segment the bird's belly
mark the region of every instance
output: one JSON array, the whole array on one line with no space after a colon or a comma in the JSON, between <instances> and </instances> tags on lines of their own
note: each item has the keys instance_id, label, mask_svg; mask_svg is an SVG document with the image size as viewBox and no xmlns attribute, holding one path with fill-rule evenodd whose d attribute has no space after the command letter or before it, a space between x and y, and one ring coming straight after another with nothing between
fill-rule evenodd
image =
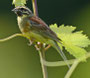
<instances>
[{"instance_id":1,"label":"bird's belly","mask_svg":"<svg viewBox=\"0 0 90 78\"><path fill-rule=\"evenodd\" d=\"M46 38L45 38L39 34L32 32L28 32L24 34L26 35L26 37L30 39L31 38L32 39L33 38L36 42L40 42L45 43L49 40Z\"/></svg>"}]
</instances>

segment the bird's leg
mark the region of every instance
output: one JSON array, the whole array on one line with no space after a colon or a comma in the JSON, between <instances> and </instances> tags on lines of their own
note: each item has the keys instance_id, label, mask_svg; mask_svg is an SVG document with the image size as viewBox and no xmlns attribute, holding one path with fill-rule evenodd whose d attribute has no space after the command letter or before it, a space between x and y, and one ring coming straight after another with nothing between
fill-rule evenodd
<instances>
[{"instance_id":1,"label":"bird's leg","mask_svg":"<svg viewBox=\"0 0 90 78\"><path fill-rule=\"evenodd\" d=\"M42 44L39 42L37 42L37 44L35 46L36 49L39 50L41 49Z\"/></svg>"},{"instance_id":2,"label":"bird's leg","mask_svg":"<svg viewBox=\"0 0 90 78\"><path fill-rule=\"evenodd\" d=\"M47 51L51 46L52 45L47 45L49 46L46 46L44 50Z\"/></svg>"},{"instance_id":3,"label":"bird's leg","mask_svg":"<svg viewBox=\"0 0 90 78\"><path fill-rule=\"evenodd\" d=\"M38 45L36 43L35 47L37 51L38 50L39 52L40 49Z\"/></svg>"},{"instance_id":4,"label":"bird's leg","mask_svg":"<svg viewBox=\"0 0 90 78\"><path fill-rule=\"evenodd\" d=\"M30 40L29 38L29 44L28 44L30 47L33 43L34 45L35 39L31 38Z\"/></svg>"},{"instance_id":5,"label":"bird's leg","mask_svg":"<svg viewBox=\"0 0 90 78\"><path fill-rule=\"evenodd\" d=\"M33 40L29 40L29 44L27 45L31 46L32 45L34 41Z\"/></svg>"},{"instance_id":6,"label":"bird's leg","mask_svg":"<svg viewBox=\"0 0 90 78\"><path fill-rule=\"evenodd\" d=\"M36 49L39 50L41 49L41 45L42 45L39 41L35 46ZM44 51L47 51L51 46L52 45L47 45L44 49Z\"/></svg>"}]
</instances>

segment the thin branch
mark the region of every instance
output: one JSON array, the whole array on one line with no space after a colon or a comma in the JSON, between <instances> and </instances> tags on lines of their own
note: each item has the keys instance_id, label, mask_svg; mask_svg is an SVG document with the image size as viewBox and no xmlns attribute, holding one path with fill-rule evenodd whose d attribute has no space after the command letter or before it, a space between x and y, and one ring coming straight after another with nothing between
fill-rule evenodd
<instances>
[{"instance_id":1,"label":"thin branch","mask_svg":"<svg viewBox=\"0 0 90 78\"><path fill-rule=\"evenodd\" d=\"M42 58L44 60L40 61L43 62L44 65L50 67L63 66L68 65L63 61L50 62L47 61ZM72 60L67 60L68 64L73 64L74 62L75 61L79 59L70 59ZM90 53L89 51L86 55L86 59L90 58ZM80 60L80 62L81 62L81 61Z\"/></svg>"},{"instance_id":2,"label":"thin branch","mask_svg":"<svg viewBox=\"0 0 90 78\"><path fill-rule=\"evenodd\" d=\"M13 38L19 36L23 36L24 38L24 35L19 33L15 34L14 34L6 38L2 39L0 39L0 42L4 42Z\"/></svg>"},{"instance_id":3,"label":"thin branch","mask_svg":"<svg viewBox=\"0 0 90 78\"><path fill-rule=\"evenodd\" d=\"M41 63L43 75L43 78L48 78L47 68L46 67L42 61L43 61L44 58L45 60L45 53L43 51L45 50L41 51L39 49L39 54Z\"/></svg>"},{"instance_id":4,"label":"thin branch","mask_svg":"<svg viewBox=\"0 0 90 78\"><path fill-rule=\"evenodd\" d=\"M75 60L73 64L65 76L65 78L70 78L70 77L79 63L80 61L79 60Z\"/></svg>"},{"instance_id":5,"label":"thin branch","mask_svg":"<svg viewBox=\"0 0 90 78\"><path fill-rule=\"evenodd\" d=\"M34 13L34 15L38 16L38 11L37 4L37 0L32 0L33 9Z\"/></svg>"},{"instance_id":6,"label":"thin branch","mask_svg":"<svg viewBox=\"0 0 90 78\"><path fill-rule=\"evenodd\" d=\"M53 62L49 62L43 59L43 61L41 62L43 62L45 66L52 67L63 66L68 65L64 62L66 61L59 61ZM68 64L73 64L76 59L71 59L73 60L67 60Z\"/></svg>"}]
</instances>

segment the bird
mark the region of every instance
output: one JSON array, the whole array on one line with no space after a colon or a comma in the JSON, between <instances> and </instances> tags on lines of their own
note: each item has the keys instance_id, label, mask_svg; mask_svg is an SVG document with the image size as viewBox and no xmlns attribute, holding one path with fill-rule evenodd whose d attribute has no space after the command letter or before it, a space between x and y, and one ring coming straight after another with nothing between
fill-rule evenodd
<instances>
[{"instance_id":1,"label":"bird","mask_svg":"<svg viewBox=\"0 0 90 78\"><path fill-rule=\"evenodd\" d=\"M56 49L59 53L69 68L70 68L70 65L68 63L67 58L62 50L58 44L59 42L61 44L60 40L61 40L54 31L52 31L46 23L39 17L33 14L32 12L28 7L24 6L19 6L15 7L12 11L14 11L14 12L17 16L17 20L19 28L22 34L26 35L30 41L35 42L45 43L50 45Z\"/></svg>"}]
</instances>

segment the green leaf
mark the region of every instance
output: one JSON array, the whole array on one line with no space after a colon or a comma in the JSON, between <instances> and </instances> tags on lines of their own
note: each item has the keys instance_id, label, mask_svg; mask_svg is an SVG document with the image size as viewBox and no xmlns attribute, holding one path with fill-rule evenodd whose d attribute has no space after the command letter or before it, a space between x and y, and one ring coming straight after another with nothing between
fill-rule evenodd
<instances>
[{"instance_id":1,"label":"green leaf","mask_svg":"<svg viewBox=\"0 0 90 78\"><path fill-rule=\"evenodd\" d=\"M65 48L70 54L79 59L85 61L86 57L85 54L86 56L86 50L83 48L81 48L72 44L63 44ZM82 58L81 59L81 57L82 57Z\"/></svg>"},{"instance_id":2,"label":"green leaf","mask_svg":"<svg viewBox=\"0 0 90 78\"><path fill-rule=\"evenodd\" d=\"M12 4L16 5L15 6L15 7L18 6L24 6L26 4L26 0L13 0Z\"/></svg>"},{"instance_id":3,"label":"green leaf","mask_svg":"<svg viewBox=\"0 0 90 78\"><path fill-rule=\"evenodd\" d=\"M90 46L90 41L86 35L82 34L83 31L74 32L74 31L76 28L77 27L70 26L66 26L62 25L58 27L57 24L53 24L55 25L50 25L50 27L55 33L56 31L56 33L61 40L62 40L62 44L68 52L76 58L81 58L82 56L84 60L85 59L86 51L84 48L84 47L88 47L89 44Z\"/></svg>"},{"instance_id":4,"label":"green leaf","mask_svg":"<svg viewBox=\"0 0 90 78\"><path fill-rule=\"evenodd\" d=\"M63 33L67 34L72 33L72 30L73 32L76 28L77 27L70 26L66 26L62 25L58 27L57 24L53 24L55 25L50 25L50 28L57 33L58 33L62 34L61 33L65 34Z\"/></svg>"}]
</instances>

